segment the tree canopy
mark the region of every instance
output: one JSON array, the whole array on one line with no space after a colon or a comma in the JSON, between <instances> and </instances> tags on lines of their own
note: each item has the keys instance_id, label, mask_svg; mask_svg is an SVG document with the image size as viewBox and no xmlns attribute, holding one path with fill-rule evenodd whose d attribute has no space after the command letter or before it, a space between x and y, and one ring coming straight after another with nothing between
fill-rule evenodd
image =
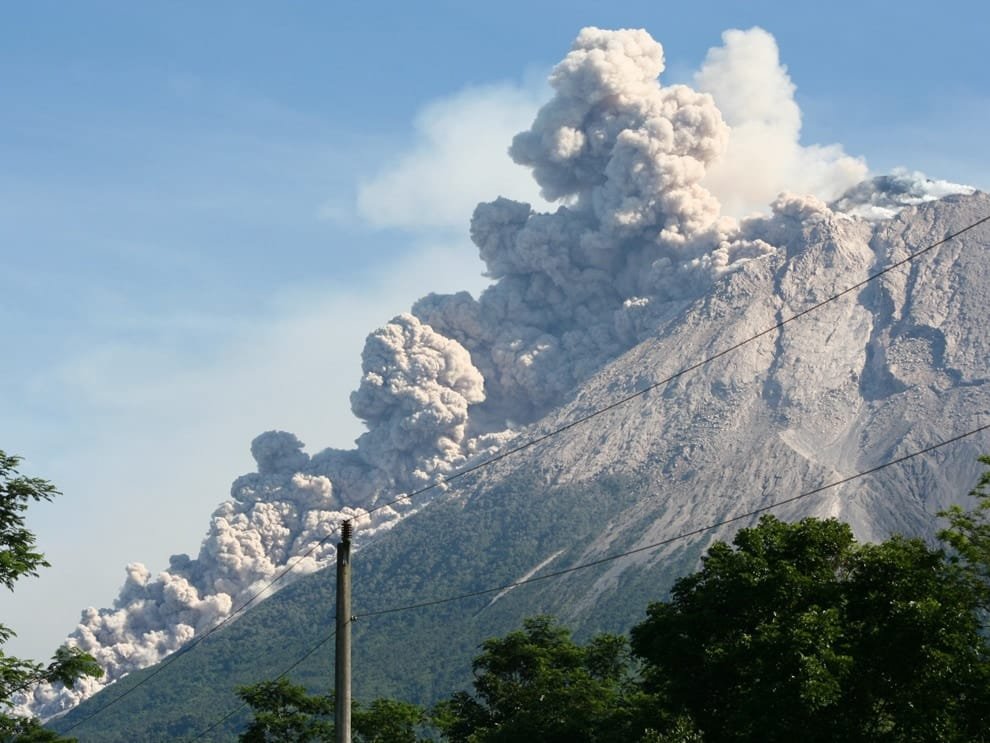
<instances>
[{"instance_id":1,"label":"tree canopy","mask_svg":"<svg viewBox=\"0 0 990 743\"><path fill-rule=\"evenodd\" d=\"M989 707L987 647L977 619L978 598L964 572L920 540L894 537L880 544L857 545L847 524L809 519L790 525L765 516L756 528L740 530L731 546L720 542L710 549L699 572L676 582L669 601L651 604L645 621L632 630L632 648L644 664L644 684L658 706L688 714L709 741L871 740L875 741L980 740Z\"/></svg>"},{"instance_id":2,"label":"tree canopy","mask_svg":"<svg viewBox=\"0 0 990 743\"><path fill-rule=\"evenodd\" d=\"M485 642L481 653L473 663L475 693L459 692L435 710L435 718L447 739L455 743L537 740L552 743L615 740L615 726L623 725L630 713L626 695L631 691L630 665L627 639L618 635L600 634L582 646L574 642L569 631L547 615L526 619L522 629Z\"/></svg>"},{"instance_id":3,"label":"tree canopy","mask_svg":"<svg viewBox=\"0 0 990 743\"><path fill-rule=\"evenodd\" d=\"M949 559L952 563L962 566L974 583L973 589L981 594L982 606L986 620L986 612L990 607L990 456L982 456L979 461L988 467L970 493L971 497L976 499L976 505L967 511L957 504L939 514L948 520L949 525L939 533L939 538L950 547Z\"/></svg>"},{"instance_id":4,"label":"tree canopy","mask_svg":"<svg viewBox=\"0 0 990 743\"><path fill-rule=\"evenodd\" d=\"M244 743L304 743L310 741L333 741L335 733L334 716L335 703L333 694L312 694L303 686L281 677L277 679L237 688L238 696L248 704L252 712L252 718L238 739ZM419 741L416 730L426 719L422 709L410 703L386 699L377 699L366 708L355 702L352 707L352 733L356 743L415 743Z\"/></svg>"},{"instance_id":5,"label":"tree canopy","mask_svg":"<svg viewBox=\"0 0 990 743\"><path fill-rule=\"evenodd\" d=\"M0 584L13 591L16 581L27 576L37 576L39 568L50 565L36 548L36 537L25 525L25 513L31 502L49 501L61 493L47 480L20 475L17 469L20 458L0 450ZM103 673L92 657L72 647L64 646L57 649L50 663L46 665L8 655L1 648L16 633L9 627L0 623L0 737L31 741L62 740L58 736L43 729L37 720L9 715L14 695L42 682L61 683L70 686L82 675L99 676Z\"/></svg>"},{"instance_id":6,"label":"tree canopy","mask_svg":"<svg viewBox=\"0 0 990 743\"><path fill-rule=\"evenodd\" d=\"M895 536L879 544L857 544L849 526L834 519L807 518L791 525L765 515L755 527L740 530L731 542L713 543L697 572L677 580L668 598L649 605L646 619L631 630L631 657L621 637L594 638L585 648L573 644L567 631L545 617L528 620L521 631L485 643L475 663L474 695L460 691L438 707L447 739L461 743L516 740L571 740L684 741L890 741L980 741L990 739L990 653L985 626L990 600L990 469L971 493L978 501L971 510L955 507L941 514L949 524L939 535L945 547L930 546L921 540ZM607 673L593 673L587 659L604 657Z\"/></svg>"}]
</instances>

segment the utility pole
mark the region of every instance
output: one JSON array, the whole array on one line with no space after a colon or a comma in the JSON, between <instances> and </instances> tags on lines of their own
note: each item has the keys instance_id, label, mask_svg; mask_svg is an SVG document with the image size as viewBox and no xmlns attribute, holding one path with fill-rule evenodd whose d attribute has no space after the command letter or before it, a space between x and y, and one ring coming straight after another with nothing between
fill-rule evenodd
<instances>
[{"instance_id":1,"label":"utility pole","mask_svg":"<svg viewBox=\"0 0 990 743\"><path fill-rule=\"evenodd\" d=\"M351 584L350 551L352 527L350 519L342 522L341 539L337 549L336 576L336 626L335 649L335 721L336 743L351 743Z\"/></svg>"}]
</instances>

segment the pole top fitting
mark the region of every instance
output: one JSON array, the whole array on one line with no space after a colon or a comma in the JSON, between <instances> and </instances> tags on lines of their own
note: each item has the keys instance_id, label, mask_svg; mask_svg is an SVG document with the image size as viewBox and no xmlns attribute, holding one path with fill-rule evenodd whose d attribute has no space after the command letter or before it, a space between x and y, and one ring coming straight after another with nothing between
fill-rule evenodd
<instances>
[{"instance_id":1,"label":"pole top fitting","mask_svg":"<svg viewBox=\"0 0 990 743\"><path fill-rule=\"evenodd\" d=\"M352 531L352 523L349 519L342 522L341 533L341 539L342 543L348 543L351 541Z\"/></svg>"}]
</instances>

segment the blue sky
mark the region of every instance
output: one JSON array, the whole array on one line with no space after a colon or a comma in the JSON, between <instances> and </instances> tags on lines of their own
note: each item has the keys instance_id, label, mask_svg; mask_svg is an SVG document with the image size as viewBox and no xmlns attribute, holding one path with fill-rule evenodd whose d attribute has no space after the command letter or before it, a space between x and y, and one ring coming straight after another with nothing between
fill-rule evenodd
<instances>
[{"instance_id":1,"label":"blue sky","mask_svg":"<svg viewBox=\"0 0 990 743\"><path fill-rule=\"evenodd\" d=\"M724 29L761 26L775 35L804 113L803 143L839 143L881 173L899 165L988 189L990 177L984 134L990 119L990 88L984 54L990 11L978 2L801 4L792 2L624 3L617 9L600 2L399 3L35 2L6 5L0 25L0 320L5 332L0 378L0 448L25 456L24 471L54 479L66 494L55 504L33 508L30 521L55 566L0 601L4 617L21 634L12 649L45 658L76 622L79 608L110 603L130 560L161 570L171 552L195 552L211 512L236 476L253 468L247 447L255 434L275 427L297 432L312 452L329 445L346 447L362 428L348 413L347 393L357 384L363 336L428 291L483 288L482 268L466 236L472 203L500 195L536 197L525 171L510 165L503 150L546 93L541 81L583 25L646 27L666 48L666 82L687 82Z\"/></svg>"}]
</instances>

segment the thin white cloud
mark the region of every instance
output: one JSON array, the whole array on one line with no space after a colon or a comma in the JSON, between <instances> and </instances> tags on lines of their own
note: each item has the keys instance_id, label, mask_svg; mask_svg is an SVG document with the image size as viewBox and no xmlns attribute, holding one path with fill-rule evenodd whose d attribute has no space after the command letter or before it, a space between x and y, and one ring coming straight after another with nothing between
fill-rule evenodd
<instances>
[{"instance_id":1,"label":"thin white cloud","mask_svg":"<svg viewBox=\"0 0 990 743\"><path fill-rule=\"evenodd\" d=\"M419 230L440 228L465 231L475 206L482 201L489 201L501 195L545 207L529 171L513 163L506 152L512 137L529 126L539 106L549 94L544 84L504 84L467 88L450 97L432 103L423 108L414 122L415 142L411 149L397 157L394 163L360 185L357 196L357 212L373 226ZM339 214L339 206L329 204L323 210L324 217Z\"/></svg>"}]
</instances>

